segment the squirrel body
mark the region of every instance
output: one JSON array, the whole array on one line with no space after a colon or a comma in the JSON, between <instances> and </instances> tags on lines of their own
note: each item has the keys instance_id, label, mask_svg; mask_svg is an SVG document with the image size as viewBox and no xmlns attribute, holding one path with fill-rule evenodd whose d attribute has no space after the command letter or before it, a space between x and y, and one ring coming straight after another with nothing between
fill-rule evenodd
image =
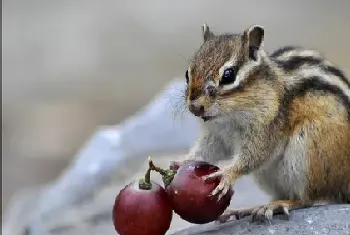
<instances>
[{"instance_id":1,"label":"squirrel body","mask_svg":"<svg viewBox=\"0 0 350 235\"><path fill-rule=\"evenodd\" d=\"M272 201L267 205L239 210L228 210L220 219L227 220L231 215L240 216L253 215L253 218L271 219L274 213L281 210L288 214L290 210L310 206L317 202L336 203L350 203L350 81L341 70L327 60L317 51L291 46L283 47L269 54L263 50L264 27L256 25L250 27L240 34L225 34L215 35L205 23L203 27L203 43L190 62L186 75L188 85L184 95L189 111L203 120L200 135L185 160L198 158L214 163L220 160L230 160L231 164L217 173L211 175L206 178L221 177L221 184L211 193L220 199L234 184L237 179L243 175L252 174L260 187L272 196Z\"/></svg>"}]
</instances>

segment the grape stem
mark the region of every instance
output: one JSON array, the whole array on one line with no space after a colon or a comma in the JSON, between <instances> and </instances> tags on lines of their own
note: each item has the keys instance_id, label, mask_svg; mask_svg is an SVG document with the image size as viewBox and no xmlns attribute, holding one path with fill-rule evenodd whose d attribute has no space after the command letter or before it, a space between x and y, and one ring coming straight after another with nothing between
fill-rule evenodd
<instances>
[{"instance_id":1,"label":"grape stem","mask_svg":"<svg viewBox=\"0 0 350 235\"><path fill-rule=\"evenodd\" d=\"M152 188L150 173L151 173L151 169L150 166L146 172L144 179L140 179L139 182L139 188L145 190L150 190Z\"/></svg>"},{"instance_id":2,"label":"grape stem","mask_svg":"<svg viewBox=\"0 0 350 235\"><path fill-rule=\"evenodd\" d=\"M172 170L168 169L168 170L161 169L160 167L155 166L151 158L151 157L148 158L149 164L149 169L150 169L157 172L162 175L162 179L165 186L166 187L171 183L174 177L176 172Z\"/></svg>"}]
</instances>

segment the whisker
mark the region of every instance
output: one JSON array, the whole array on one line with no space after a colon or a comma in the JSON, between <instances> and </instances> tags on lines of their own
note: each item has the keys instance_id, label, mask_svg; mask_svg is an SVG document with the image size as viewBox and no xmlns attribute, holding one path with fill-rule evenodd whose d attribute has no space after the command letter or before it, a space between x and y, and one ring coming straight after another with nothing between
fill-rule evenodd
<instances>
[{"instance_id":1,"label":"whisker","mask_svg":"<svg viewBox=\"0 0 350 235\"><path fill-rule=\"evenodd\" d=\"M173 110L173 123L175 120L176 117L177 119L180 115L181 122L182 122L184 114L187 110L185 101L186 99L186 93L185 95L186 90L182 87L176 86L174 86L175 92L173 92L167 96L167 105L170 105Z\"/></svg>"}]
</instances>

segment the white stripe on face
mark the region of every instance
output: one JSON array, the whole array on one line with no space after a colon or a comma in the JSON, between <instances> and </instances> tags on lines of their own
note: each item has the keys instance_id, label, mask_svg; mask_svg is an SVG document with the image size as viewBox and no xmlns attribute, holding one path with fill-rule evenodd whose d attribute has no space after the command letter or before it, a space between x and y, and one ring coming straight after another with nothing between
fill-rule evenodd
<instances>
[{"instance_id":1,"label":"white stripe on face","mask_svg":"<svg viewBox=\"0 0 350 235\"><path fill-rule=\"evenodd\" d=\"M240 68L239 67L236 76L236 78L233 83L222 86L220 93L222 94L232 90L240 85L240 84L247 76L252 69L253 68L259 65L261 61L261 57L264 53L260 50L256 53L258 53L257 61L251 60L250 60L244 65ZM225 70L226 69L231 67L235 65L236 64L234 60L229 60L231 61L228 61L220 68L219 73L220 78L221 78Z\"/></svg>"}]
</instances>

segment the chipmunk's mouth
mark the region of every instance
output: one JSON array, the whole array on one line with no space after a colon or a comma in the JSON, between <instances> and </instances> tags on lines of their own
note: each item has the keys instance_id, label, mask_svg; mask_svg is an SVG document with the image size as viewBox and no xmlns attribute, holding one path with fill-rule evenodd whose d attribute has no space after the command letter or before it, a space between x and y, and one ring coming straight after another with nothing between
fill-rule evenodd
<instances>
[{"instance_id":1,"label":"chipmunk's mouth","mask_svg":"<svg viewBox=\"0 0 350 235\"><path fill-rule=\"evenodd\" d=\"M202 118L204 122L206 122L214 119L216 117L214 116L203 116L200 118Z\"/></svg>"}]
</instances>

